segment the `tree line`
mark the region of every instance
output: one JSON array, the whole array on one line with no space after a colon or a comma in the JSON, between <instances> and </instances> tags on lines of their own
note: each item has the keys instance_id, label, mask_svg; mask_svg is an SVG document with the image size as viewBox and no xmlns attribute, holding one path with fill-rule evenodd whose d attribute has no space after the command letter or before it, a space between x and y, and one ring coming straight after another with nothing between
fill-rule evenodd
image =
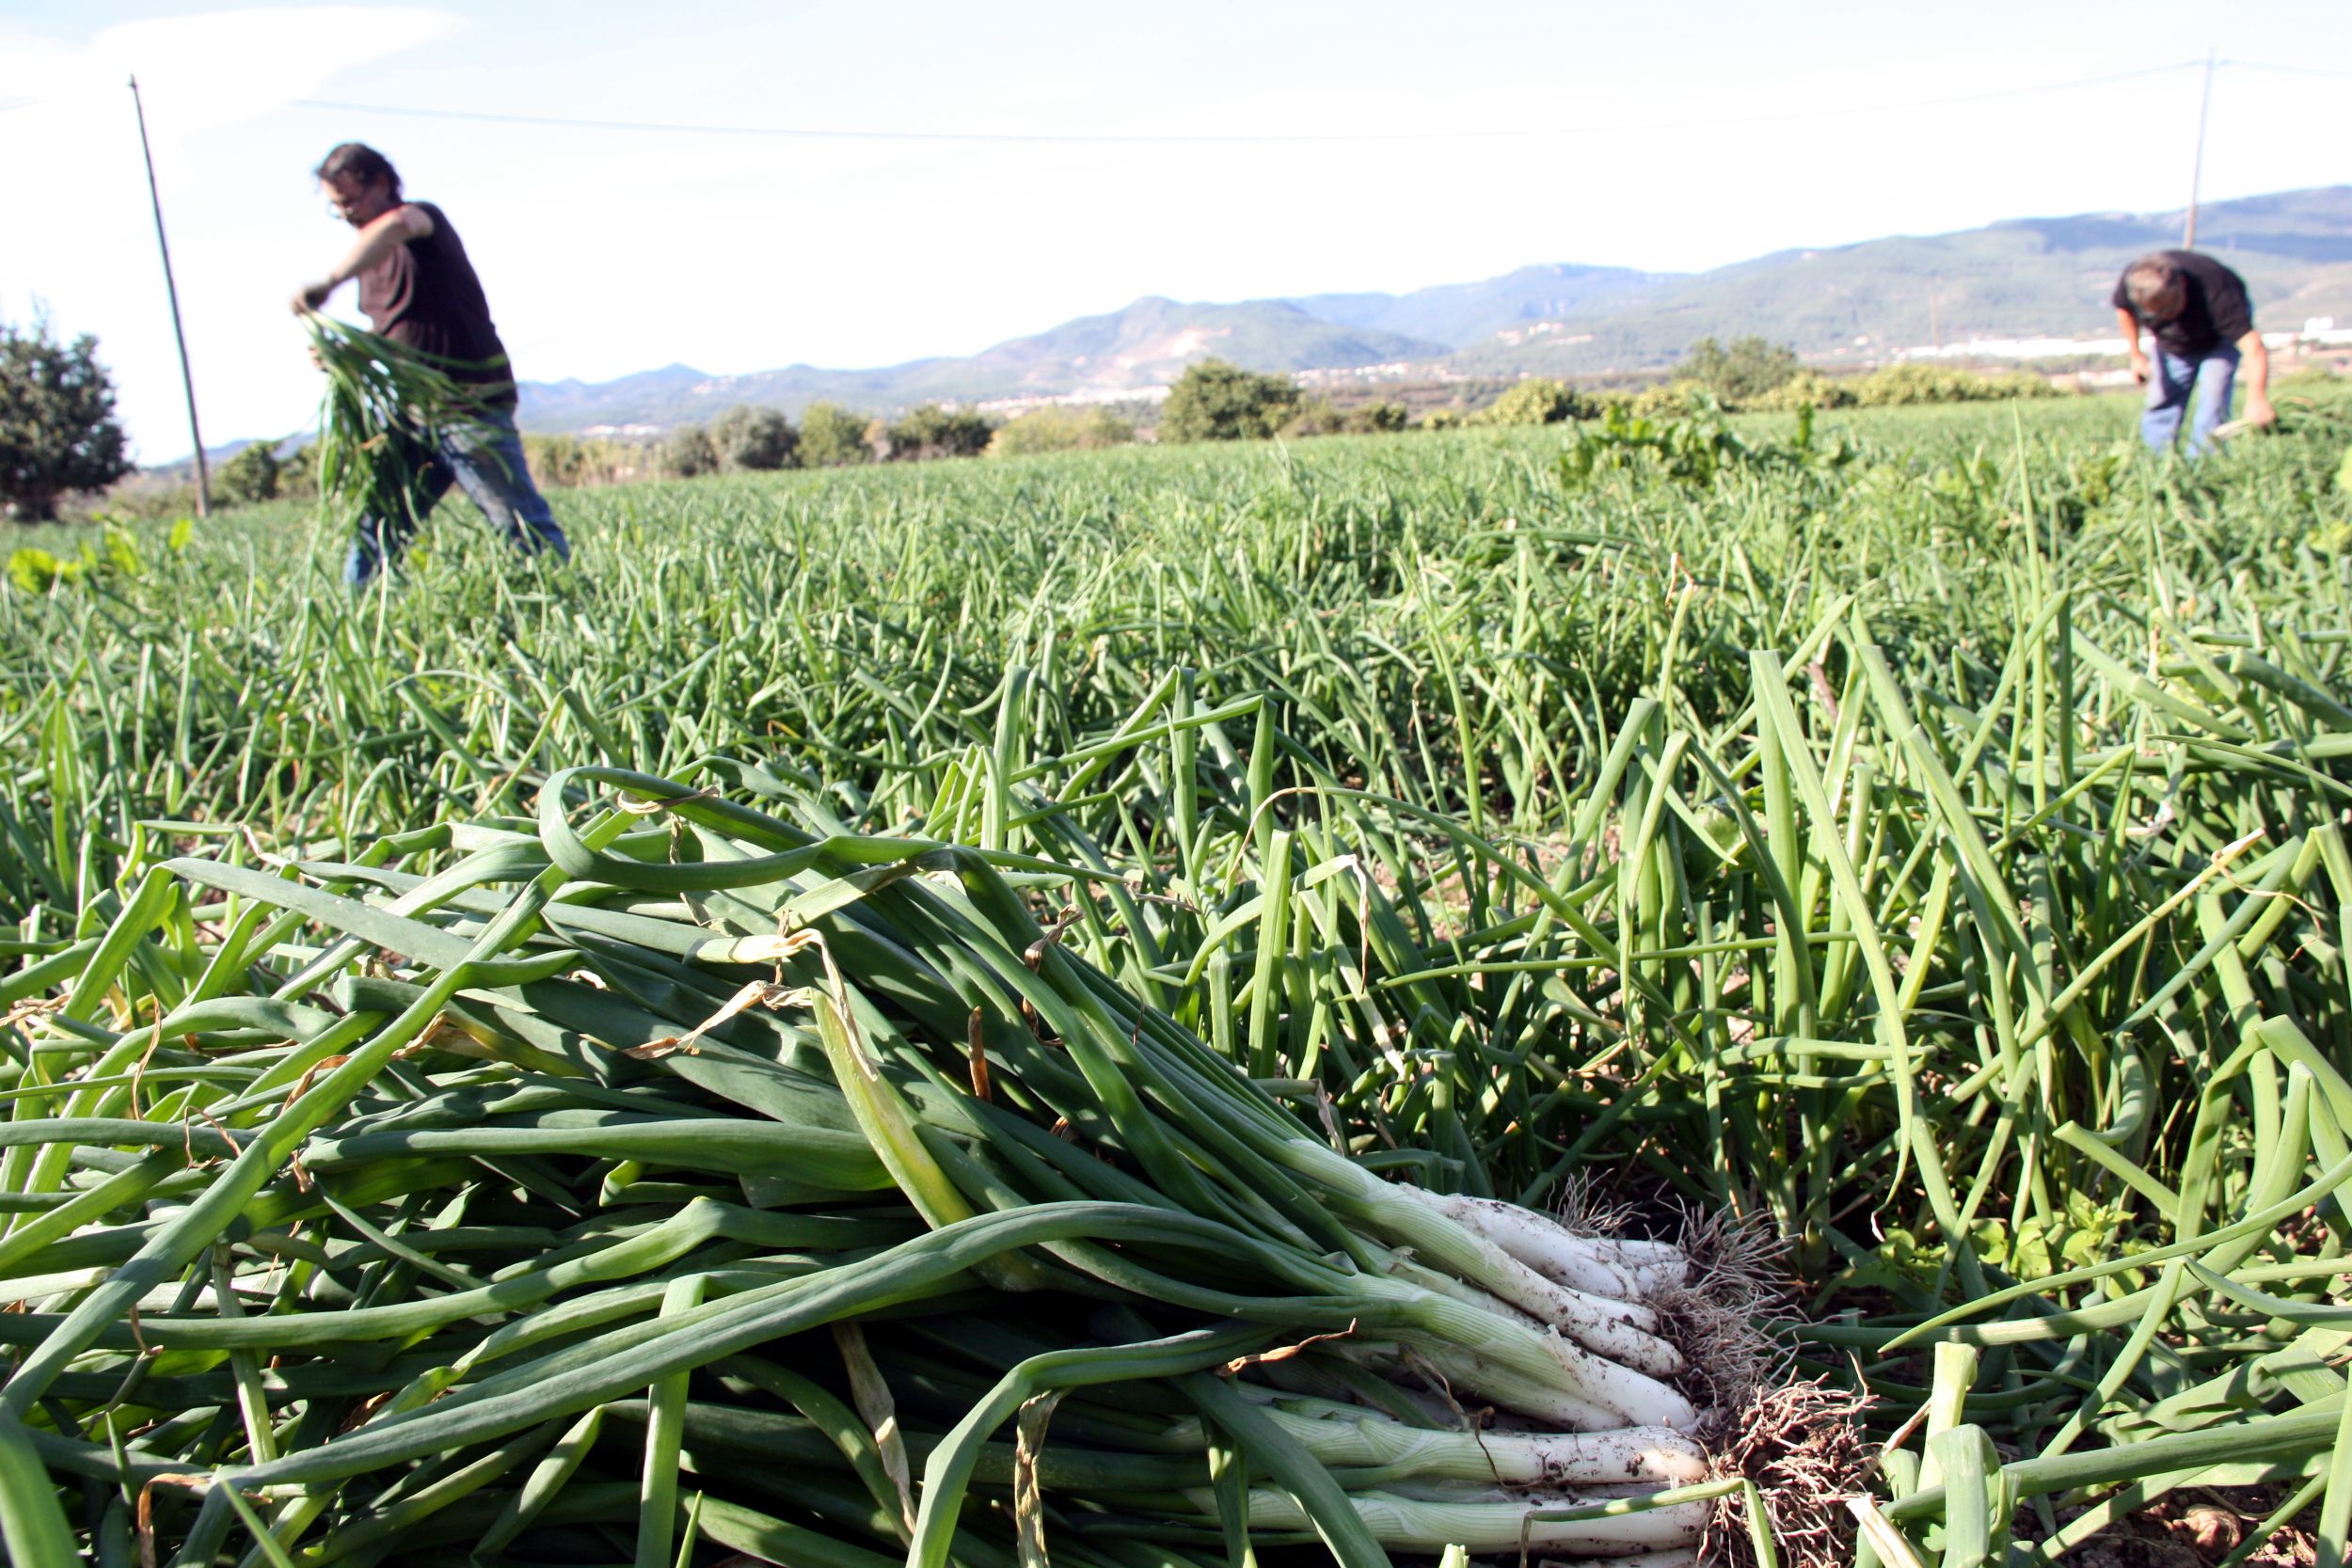
<instances>
[{"instance_id":1,"label":"tree line","mask_svg":"<svg viewBox=\"0 0 2352 1568\"><path fill-rule=\"evenodd\" d=\"M1829 376L1804 366L1793 347L1751 335L1724 343L1711 337L1695 341L1666 382L1634 392L1586 390L1548 376L1520 379L1482 408L1436 407L1416 420L1404 404L1383 399L1343 407L1282 375L1252 372L1216 358L1192 363L1172 386L1149 432L1103 406L1046 405L1000 421L978 410L928 403L888 419L821 402L803 407L797 422L777 408L741 404L651 443L567 436L526 436L526 456L540 483L557 486L992 455L1012 457L1153 440L1165 444L1388 433L1482 425L1542 425L1608 417L1677 418L1699 413L1883 405L2056 395L2046 379L2022 372L1990 375L1939 366L1900 364L1856 375ZM111 386L89 335L60 342L40 318L27 329L0 323L0 502L19 521L52 518L61 496L103 491L133 471ZM275 443L251 443L213 476L220 499L249 503L315 492L308 448L281 456Z\"/></svg>"}]
</instances>

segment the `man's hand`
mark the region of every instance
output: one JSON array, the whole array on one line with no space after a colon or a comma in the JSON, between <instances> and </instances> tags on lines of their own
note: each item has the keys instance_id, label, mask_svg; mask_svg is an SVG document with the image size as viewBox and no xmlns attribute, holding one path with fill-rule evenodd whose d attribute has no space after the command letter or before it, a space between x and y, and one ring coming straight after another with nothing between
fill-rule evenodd
<instances>
[{"instance_id":1,"label":"man's hand","mask_svg":"<svg viewBox=\"0 0 2352 1568\"><path fill-rule=\"evenodd\" d=\"M2135 382L2143 386L2147 384L2152 374L2151 361L2142 345L2140 322L2133 312L2119 306L2116 312L2119 333L2124 344L2130 367Z\"/></svg>"},{"instance_id":2,"label":"man's hand","mask_svg":"<svg viewBox=\"0 0 2352 1568\"><path fill-rule=\"evenodd\" d=\"M333 280L323 280L304 285L293 295L292 306L293 312L297 315L313 312L322 309L338 285Z\"/></svg>"},{"instance_id":3,"label":"man's hand","mask_svg":"<svg viewBox=\"0 0 2352 1568\"><path fill-rule=\"evenodd\" d=\"M2252 427L2267 427L2275 424L2278 415L2268 397L2269 366L2266 347L2259 331L2250 329L2237 341L2236 346L2242 357L2246 393L2244 422Z\"/></svg>"}]
</instances>

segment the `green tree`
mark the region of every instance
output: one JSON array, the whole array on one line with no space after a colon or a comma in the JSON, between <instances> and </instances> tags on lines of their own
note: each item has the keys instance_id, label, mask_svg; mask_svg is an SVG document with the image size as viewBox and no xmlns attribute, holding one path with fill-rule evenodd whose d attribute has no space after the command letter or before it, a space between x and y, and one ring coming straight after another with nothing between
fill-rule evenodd
<instances>
[{"instance_id":1,"label":"green tree","mask_svg":"<svg viewBox=\"0 0 2352 1568\"><path fill-rule=\"evenodd\" d=\"M1044 406L1023 414L996 430L986 451L990 456L1019 456L1071 450L1084 450L1128 444L1135 439L1135 427L1100 407L1080 409L1059 406Z\"/></svg>"},{"instance_id":2,"label":"green tree","mask_svg":"<svg viewBox=\"0 0 2352 1568\"><path fill-rule=\"evenodd\" d=\"M852 413L833 403L820 402L809 404L802 413L800 430L800 460L807 467L849 466L868 461L872 455L864 436L869 422L868 417Z\"/></svg>"},{"instance_id":3,"label":"green tree","mask_svg":"<svg viewBox=\"0 0 2352 1568\"><path fill-rule=\"evenodd\" d=\"M270 500L279 494L281 467L270 442L257 441L243 448L214 476L219 491L231 501L251 504Z\"/></svg>"},{"instance_id":4,"label":"green tree","mask_svg":"<svg viewBox=\"0 0 2352 1568\"><path fill-rule=\"evenodd\" d=\"M739 404L723 412L711 424L708 435L721 459L728 468L766 471L794 466L800 437L785 416L776 409Z\"/></svg>"},{"instance_id":5,"label":"green tree","mask_svg":"<svg viewBox=\"0 0 2352 1568\"><path fill-rule=\"evenodd\" d=\"M95 493L132 471L123 433L115 416L115 394L108 372L95 360L96 339L85 334L70 344L59 344L51 335L46 319L37 319L28 330L0 323L0 499L19 521L54 518L56 498L69 492Z\"/></svg>"},{"instance_id":6,"label":"green tree","mask_svg":"<svg viewBox=\"0 0 2352 1568\"><path fill-rule=\"evenodd\" d=\"M1723 401L1734 403L1766 393L1795 376L1803 366L1792 345L1772 345L1763 337L1752 335L1736 340L1726 347L1710 336L1693 343L1677 372L1677 378L1696 381Z\"/></svg>"},{"instance_id":7,"label":"green tree","mask_svg":"<svg viewBox=\"0 0 2352 1568\"><path fill-rule=\"evenodd\" d=\"M1285 377L1250 372L1219 359L1205 359L1188 367L1171 389L1163 408L1158 438L1165 443L1262 438L1270 436L1289 420L1303 399L1299 388Z\"/></svg>"},{"instance_id":8,"label":"green tree","mask_svg":"<svg viewBox=\"0 0 2352 1568\"><path fill-rule=\"evenodd\" d=\"M887 453L893 462L977 455L987 450L995 429L983 415L975 410L950 410L933 403L917 406L886 428Z\"/></svg>"},{"instance_id":9,"label":"green tree","mask_svg":"<svg viewBox=\"0 0 2352 1568\"><path fill-rule=\"evenodd\" d=\"M675 477L691 478L717 471L720 466L719 452L708 431L698 425L687 425L675 430L664 444L660 464L664 472Z\"/></svg>"}]
</instances>

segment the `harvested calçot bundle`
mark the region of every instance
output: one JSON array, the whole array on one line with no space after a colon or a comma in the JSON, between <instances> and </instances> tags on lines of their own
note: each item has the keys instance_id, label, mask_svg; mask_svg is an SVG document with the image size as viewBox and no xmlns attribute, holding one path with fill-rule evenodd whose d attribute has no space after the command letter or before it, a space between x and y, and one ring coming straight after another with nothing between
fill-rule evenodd
<instances>
[{"instance_id":1,"label":"harvested cal\u00e7ot bundle","mask_svg":"<svg viewBox=\"0 0 2352 1568\"><path fill-rule=\"evenodd\" d=\"M77 1022L93 1081L190 1068L166 1090L51 1132L112 1166L136 1148L187 1203L75 1238L90 1275L35 1287L0 1334L28 1351L0 1395L60 1481L79 1473L142 1488L154 1529L203 1561L239 1527L358 1556L470 1540L485 1562L633 1521L638 1561L671 1562L681 1530L783 1561L816 1539L841 1562L1006 1563L1008 1545L1092 1565L1206 1561L1246 1541L1321 1540L1352 1568L1447 1546L1686 1561L1715 1496L1672 1304L1694 1283L1673 1247L1578 1236L1540 1214L1389 1183L1314 1137L1235 1067L1057 944L1017 887L1086 874L1018 855L830 832L640 774L586 768L548 780L537 822L429 831L362 862L301 866L305 882L201 861L172 862L120 920L81 986L152 985L154 1025L118 1033ZM231 896L215 947L180 924L199 888ZM632 802L575 828L571 804L598 785ZM404 850L460 852L431 876L394 863ZM154 1509L156 1485L199 1491L201 1509Z\"/></svg>"}]
</instances>

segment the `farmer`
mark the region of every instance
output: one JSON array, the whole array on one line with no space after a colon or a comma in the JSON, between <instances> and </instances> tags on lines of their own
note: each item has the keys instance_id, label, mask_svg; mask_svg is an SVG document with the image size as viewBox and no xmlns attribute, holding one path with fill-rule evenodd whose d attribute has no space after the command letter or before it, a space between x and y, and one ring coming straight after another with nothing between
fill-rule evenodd
<instances>
[{"instance_id":1,"label":"farmer","mask_svg":"<svg viewBox=\"0 0 2352 1568\"><path fill-rule=\"evenodd\" d=\"M358 304L377 333L404 345L467 389L467 404L446 427L421 421L409 458L416 478L413 513L405 517L361 517L344 572L346 584L362 588L405 546L410 531L454 482L490 522L526 553L548 552L568 561L569 544L528 472L513 416L517 397L507 356L489 314L485 293L456 231L437 205L405 200L399 174L383 153L354 141L335 147L314 171L334 213L359 231L357 243L326 277L298 290L292 302L296 314L318 310L345 281L358 280Z\"/></svg>"},{"instance_id":2,"label":"farmer","mask_svg":"<svg viewBox=\"0 0 2352 1568\"><path fill-rule=\"evenodd\" d=\"M2248 372L2247 423L2268 426L2277 417L2267 396L2268 360L2243 280L2227 266L2191 250L2172 249L2146 255L2127 266L2112 296L2136 381L2150 387L2140 429L2149 447L2161 451L2173 445L2185 413L2191 415L2185 451L2192 457L2205 452L2228 414L2234 379L2243 356ZM2139 341L2143 326L2154 337L2153 366Z\"/></svg>"}]
</instances>

